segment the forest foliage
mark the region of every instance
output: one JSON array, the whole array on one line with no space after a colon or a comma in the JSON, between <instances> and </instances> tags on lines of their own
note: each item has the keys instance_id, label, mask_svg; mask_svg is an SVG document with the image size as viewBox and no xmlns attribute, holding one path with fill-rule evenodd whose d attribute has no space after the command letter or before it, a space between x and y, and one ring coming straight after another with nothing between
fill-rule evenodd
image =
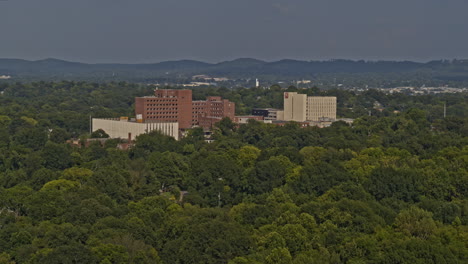
<instances>
[{"instance_id":1,"label":"forest foliage","mask_svg":"<svg viewBox=\"0 0 468 264\"><path fill-rule=\"evenodd\" d=\"M339 116L356 118L352 126L339 121L326 128L301 128L295 123L278 126L253 121L238 127L226 118L215 127L213 143L206 143L202 129L194 129L180 142L155 132L137 137L134 147L127 151L116 149L117 140L110 139L103 145L96 142L86 147L75 147L65 142L72 137L86 139L89 127L89 117L132 115L134 96L149 95L153 87L125 83L39 82L28 84L0 85L0 247L0 263L295 263L467 263L468 257L468 94L411 96L402 94L388 95L372 90L360 94L339 90L322 91L316 88L300 91L312 95L334 95L338 97ZM236 102L238 114L248 114L253 107L281 107L283 89L274 86L270 89L243 89L207 88L193 91L196 98L217 94ZM447 118L442 117L444 102L447 106ZM377 101L383 110L374 109Z\"/></svg>"}]
</instances>

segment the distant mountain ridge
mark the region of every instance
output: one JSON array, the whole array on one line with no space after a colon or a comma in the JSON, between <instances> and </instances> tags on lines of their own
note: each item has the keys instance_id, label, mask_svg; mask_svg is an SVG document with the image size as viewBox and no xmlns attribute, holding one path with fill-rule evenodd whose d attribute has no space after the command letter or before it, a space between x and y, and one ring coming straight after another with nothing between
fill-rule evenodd
<instances>
[{"instance_id":1,"label":"distant mountain ridge","mask_svg":"<svg viewBox=\"0 0 468 264\"><path fill-rule=\"evenodd\" d=\"M382 61L346 60L306 61L287 59L271 62L248 58L243 58L216 63L210 63L193 60L184 60L139 64L101 63L94 64L74 62L50 58L41 60L31 61L19 59L0 59L0 74L10 75L17 79L70 79L83 80L92 79L107 80L119 76L118 80L147 80L153 78L172 77L176 76L188 78L197 74L206 74L214 77L243 78L252 78L258 76L274 76L284 78L301 78L312 77L319 74L329 74L398 73L412 74L421 73L430 74L436 76L449 76L468 80L468 60L449 60L431 61L426 63L407 61Z\"/></svg>"}]
</instances>

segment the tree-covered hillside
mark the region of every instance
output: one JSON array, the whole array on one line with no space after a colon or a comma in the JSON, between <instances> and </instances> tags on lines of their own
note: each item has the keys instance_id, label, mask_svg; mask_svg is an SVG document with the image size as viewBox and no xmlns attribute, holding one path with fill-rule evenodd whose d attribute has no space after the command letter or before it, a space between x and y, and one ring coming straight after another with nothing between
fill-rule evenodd
<instances>
[{"instance_id":1,"label":"tree-covered hillside","mask_svg":"<svg viewBox=\"0 0 468 264\"><path fill-rule=\"evenodd\" d=\"M234 85L245 83L245 79L260 78L263 84L281 81L289 82L295 80L308 79L316 84L329 85L343 84L347 87L380 87L385 88L399 86L439 86L468 87L468 60L447 60L431 61L426 63L406 61L360 61L346 60L312 61L284 60L269 62L246 58L217 63L208 63L190 60L170 61L148 64L92 64L72 62L54 59L31 61L12 59L0 59L0 75L8 75L12 77L10 83L21 81L59 80L107 82L112 81L126 81L144 83L171 83L175 84L188 83L192 81L192 76L201 74L213 77L226 77L232 79L243 79Z\"/></svg>"},{"instance_id":2,"label":"tree-covered hillside","mask_svg":"<svg viewBox=\"0 0 468 264\"><path fill-rule=\"evenodd\" d=\"M227 118L217 125L214 134L215 142L207 144L201 129L193 129L186 138L177 141L157 133L139 136L132 149L125 151L116 148L118 140L108 140L102 145L96 142L86 147L75 147L64 142L71 137L86 137L90 117L132 115L134 96L149 95L153 87L124 83L41 82L40 83L0 85L0 110L0 263L247 263L303 264L316 263L468 263L468 94L423 96L387 95L373 90L360 94L339 90L322 91L316 88L299 91L313 95L337 95L339 105L339 116L356 118L352 126L340 121L327 128L301 128L293 122L281 127L253 121L237 127ZM217 94L236 102L238 114L248 114L253 107L282 107L282 89L273 86L270 90L210 88L194 90L195 99ZM447 104L447 117L443 118L443 103ZM382 109L373 109L377 101Z\"/></svg>"}]
</instances>

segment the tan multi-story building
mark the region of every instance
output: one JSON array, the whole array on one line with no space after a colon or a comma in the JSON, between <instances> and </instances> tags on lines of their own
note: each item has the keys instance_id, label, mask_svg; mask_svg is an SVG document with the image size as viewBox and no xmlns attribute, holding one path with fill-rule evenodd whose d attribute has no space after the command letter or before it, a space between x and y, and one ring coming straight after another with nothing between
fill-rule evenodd
<instances>
[{"instance_id":1,"label":"tan multi-story building","mask_svg":"<svg viewBox=\"0 0 468 264\"><path fill-rule=\"evenodd\" d=\"M284 120L289 121L302 122L307 120L307 94L299 94L296 92L284 92Z\"/></svg>"},{"instance_id":2,"label":"tan multi-story building","mask_svg":"<svg viewBox=\"0 0 468 264\"><path fill-rule=\"evenodd\" d=\"M333 121L336 120L336 97L327 97L313 96L309 97L305 94L299 94L296 92L284 92L284 121L294 121L298 122L311 121L320 121L329 120Z\"/></svg>"},{"instance_id":3,"label":"tan multi-story building","mask_svg":"<svg viewBox=\"0 0 468 264\"><path fill-rule=\"evenodd\" d=\"M308 102L307 103L307 121L336 121L337 102L337 98L330 96L313 96L307 98Z\"/></svg>"}]
</instances>

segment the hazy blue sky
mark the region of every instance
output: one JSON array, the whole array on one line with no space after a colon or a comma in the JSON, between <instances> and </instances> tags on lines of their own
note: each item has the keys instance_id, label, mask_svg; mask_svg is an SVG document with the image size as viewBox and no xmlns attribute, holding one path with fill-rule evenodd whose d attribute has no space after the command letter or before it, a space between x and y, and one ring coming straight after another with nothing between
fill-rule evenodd
<instances>
[{"instance_id":1,"label":"hazy blue sky","mask_svg":"<svg viewBox=\"0 0 468 264\"><path fill-rule=\"evenodd\" d=\"M215 62L242 57L251 57L271 61L285 58L311 60L336 58L355 59L403 59L423 61L444 58L468 58L468 0L217 0L0 0L0 58L38 59L51 57L84 62L121 62L125 63L154 62L167 60L192 59Z\"/></svg>"}]
</instances>

